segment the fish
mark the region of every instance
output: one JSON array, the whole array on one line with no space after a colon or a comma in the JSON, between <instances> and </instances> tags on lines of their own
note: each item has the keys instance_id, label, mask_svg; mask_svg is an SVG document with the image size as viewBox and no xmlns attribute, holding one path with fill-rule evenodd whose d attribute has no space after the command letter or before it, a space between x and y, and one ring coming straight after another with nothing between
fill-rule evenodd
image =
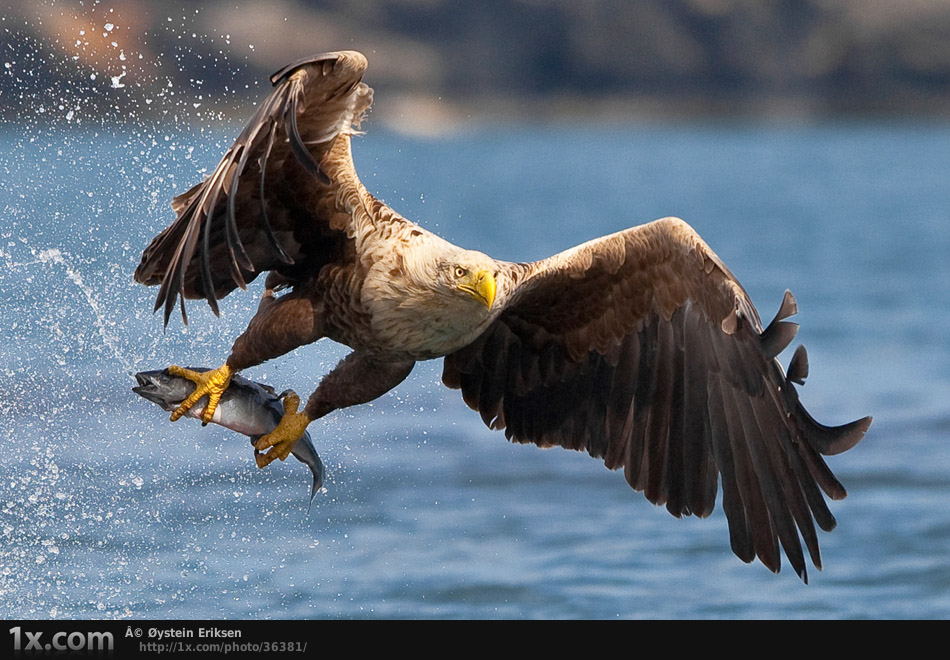
<instances>
[{"instance_id":1,"label":"fish","mask_svg":"<svg viewBox=\"0 0 950 660\"><path fill-rule=\"evenodd\" d=\"M290 389L279 394L270 386L252 381L235 374L222 396L211 422L250 437L252 445L257 439L273 430L278 424L284 412L282 402L285 396L293 393ZM132 391L168 411L174 411L194 390L194 383L182 377L170 375L168 369L138 372L134 376L138 384ZM311 470L313 479L310 497L311 504L316 494L322 487L325 473L323 464L313 445L310 433L305 431L291 451L292 455ZM191 417L200 418L209 399L205 396L185 414ZM207 372L208 368L190 368L194 371Z\"/></svg>"}]
</instances>

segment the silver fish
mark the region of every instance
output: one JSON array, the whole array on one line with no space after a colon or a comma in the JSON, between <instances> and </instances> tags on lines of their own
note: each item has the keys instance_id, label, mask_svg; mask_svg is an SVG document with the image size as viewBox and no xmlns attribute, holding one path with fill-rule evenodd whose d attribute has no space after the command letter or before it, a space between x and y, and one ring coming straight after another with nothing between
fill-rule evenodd
<instances>
[{"instance_id":1,"label":"silver fish","mask_svg":"<svg viewBox=\"0 0 950 660\"><path fill-rule=\"evenodd\" d=\"M261 436L273 430L278 424L283 414L282 400L289 390L279 395L271 387L234 375L223 395L211 421L227 428L249 436L252 444ZM135 373L138 387L132 388L137 394L169 411L175 410L194 389L194 383L184 378L172 375L166 369ZM313 475L310 502L323 484L324 466L313 445L309 432L305 432L292 449L292 455L310 468ZM189 417L200 418L208 399L204 397L186 413ZM191 368L195 371L207 371L207 368Z\"/></svg>"}]
</instances>

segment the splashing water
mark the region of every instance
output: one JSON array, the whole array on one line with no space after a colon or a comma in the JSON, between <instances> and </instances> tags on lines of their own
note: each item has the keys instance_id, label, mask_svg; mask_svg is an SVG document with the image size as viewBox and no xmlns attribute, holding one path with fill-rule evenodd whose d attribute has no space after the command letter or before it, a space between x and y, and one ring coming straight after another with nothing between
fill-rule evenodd
<instances>
[{"instance_id":1,"label":"splashing water","mask_svg":"<svg viewBox=\"0 0 950 660\"><path fill-rule=\"evenodd\" d=\"M68 280L74 284L80 291L85 301L94 314L95 318L94 322L104 345L110 350L114 358L120 362L129 375L134 375L139 364L149 355L153 354L160 338L154 340L150 348L143 352L139 357L132 359L125 355L120 346L120 339L113 329L116 324L108 320L104 309L94 289L84 282L82 275L70 263L67 256L59 248L48 248L34 253L36 259L30 262L22 263L13 263L8 261L6 265L8 269L22 268L38 264L52 264L60 266L64 269Z\"/></svg>"},{"instance_id":2,"label":"splashing water","mask_svg":"<svg viewBox=\"0 0 950 660\"><path fill-rule=\"evenodd\" d=\"M224 52L206 54L221 39L200 34L193 15L166 22L144 41L138 40L119 10L95 3L65 9L55 2L18 5L0 19L0 40L5 45L0 67L0 179L0 388L0 441L6 449L0 460L0 607L22 616L131 616L130 604L183 599L189 588L166 584L131 597L128 585L152 581L133 548L144 548L145 561L168 565L170 573L200 574L194 541L162 533L166 508L155 504L155 495L174 497L182 482L222 478L233 490L249 491L247 466L227 458L214 473L215 455L169 469L168 448L228 437L228 447L247 449L226 435L200 434L198 425L168 426L167 415L157 415L130 391L129 375L183 360L200 365L219 360L253 301L238 301L221 321L196 311L192 328L177 326L166 331L151 311L154 292L132 283L132 272L148 240L169 222L168 199L197 181L230 132L207 133L203 126L224 121L219 109L192 105L211 91L199 74L208 63L230 73L244 68ZM59 30L55 46L43 41L39 24ZM179 34L194 35L191 48L180 49Z\"/></svg>"}]
</instances>

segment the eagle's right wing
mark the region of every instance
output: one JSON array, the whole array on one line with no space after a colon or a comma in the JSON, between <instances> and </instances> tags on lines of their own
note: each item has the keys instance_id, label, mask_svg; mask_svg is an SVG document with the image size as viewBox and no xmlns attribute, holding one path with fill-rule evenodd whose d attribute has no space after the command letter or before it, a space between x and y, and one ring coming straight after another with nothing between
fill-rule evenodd
<instances>
[{"instance_id":1,"label":"eagle's right wing","mask_svg":"<svg viewBox=\"0 0 950 660\"><path fill-rule=\"evenodd\" d=\"M349 140L372 103L372 89L360 81L368 62L359 52L345 51L318 55L286 66L271 77L274 88L209 177L172 201L178 218L155 238L143 254L134 279L148 285L160 284L155 309L163 308L166 326L177 297L182 299L182 316L185 320L184 298L205 298L217 315L217 300L268 270L279 270L290 282L307 276L340 251L340 244L358 232L357 223L369 221L373 201L360 183L352 163Z\"/></svg>"}]
</instances>

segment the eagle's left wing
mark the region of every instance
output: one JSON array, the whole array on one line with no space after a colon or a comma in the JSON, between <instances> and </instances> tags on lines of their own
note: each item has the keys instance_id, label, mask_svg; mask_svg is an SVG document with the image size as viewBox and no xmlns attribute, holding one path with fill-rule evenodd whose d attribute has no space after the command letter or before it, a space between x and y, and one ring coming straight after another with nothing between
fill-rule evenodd
<instances>
[{"instance_id":1,"label":"eagle's left wing","mask_svg":"<svg viewBox=\"0 0 950 660\"><path fill-rule=\"evenodd\" d=\"M450 387L461 389L464 399L491 428L504 429L509 440L587 451L613 469L622 468L629 484L675 515L709 516L714 507L720 474L733 551L747 563L757 556L772 571L780 570L779 542L797 573L807 580L799 532L817 568L821 566L814 521L827 532L836 524L818 488L835 500L847 494L820 456L848 450L864 436L870 417L834 429L820 425L802 408L792 382L804 382L808 360L800 347L785 375L775 356L792 341L798 326L784 320L798 310L788 293L775 320L764 330L746 293L715 254L683 220L666 219L598 239L534 264L506 264L498 281L507 283L510 292L504 311L475 342L445 358L443 380Z\"/></svg>"}]
</instances>

